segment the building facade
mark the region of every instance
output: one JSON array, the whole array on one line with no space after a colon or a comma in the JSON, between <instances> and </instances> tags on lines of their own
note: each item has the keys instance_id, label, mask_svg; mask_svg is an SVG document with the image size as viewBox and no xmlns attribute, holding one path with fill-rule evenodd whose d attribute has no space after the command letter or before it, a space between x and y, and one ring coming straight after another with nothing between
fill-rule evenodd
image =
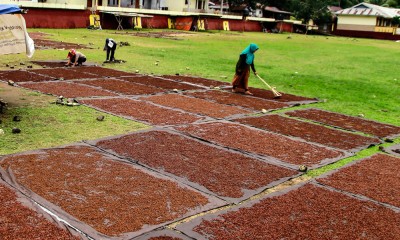
<instances>
[{"instance_id":1,"label":"building facade","mask_svg":"<svg viewBox=\"0 0 400 240\"><path fill-rule=\"evenodd\" d=\"M25 16L28 28L84 28L92 26L93 22L93 16L97 16L95 22L100 23L102 28L115 29L119 30L123 29L143 27L144 28L171 28L183 30L220 30L243 31L263 31L262 23L267 21L273 23L274 19L258 17L250 17L243 19L241 15L227 15L218 10L209 8L209 0L30 0L0 0L4 4L16 4L20 7L29 11Z\"/></svg>"},{"instance_id":2,"label":"building facade","mask_svg":"<svg viewBox=\"0 0 400 240\"><path fill-rule=\"evenodd\" d=\"M400 27L395 23L394 19L400 16L400 9L390 8L383 7L367 3L361 3L349 8L340 10L336 12L337 18L337 24L336 29L334 32L335 35L370 38L400 40Z\"/></svg>"}]
</instances>

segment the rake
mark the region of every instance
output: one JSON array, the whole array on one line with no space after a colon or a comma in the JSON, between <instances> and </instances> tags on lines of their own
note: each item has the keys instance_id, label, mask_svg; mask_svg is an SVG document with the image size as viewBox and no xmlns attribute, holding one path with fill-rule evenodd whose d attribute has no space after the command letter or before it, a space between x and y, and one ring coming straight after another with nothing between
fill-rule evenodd
<instances>
[{"instance_id":1,"label":"rake","mask_svg":"<svg viewBox=\"0 0 400 240\"><path fill-rule=\"evenodd\" d=\"M274 98L279 98L283 95L282 94L278 92L275 88L276 87L271 87L268 83L257 74L256 76L270 89L271 89L272 92L274 96Z\"/></svg>"}]
</instances>

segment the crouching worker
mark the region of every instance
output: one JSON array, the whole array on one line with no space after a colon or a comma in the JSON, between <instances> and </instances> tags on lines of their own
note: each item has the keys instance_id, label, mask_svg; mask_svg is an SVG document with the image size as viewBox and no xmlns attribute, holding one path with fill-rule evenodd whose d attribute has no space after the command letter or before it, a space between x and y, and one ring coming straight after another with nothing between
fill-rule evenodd
<instances>
[{"instance_id":1,"label":"crouching worker","mask_svg":"<svg viewBox=\"0 0 400 240\"><path fill-rule=\"evenodd\" d=\"M76 49L71 49L68 54L67 56L68 60L67 64L64 66L79 66L83 64L86 60L86 56L82 53L75 50Z\"/></svg>"},{"instance_id":2,"label":"crouching worker","mask_svg":"<svg viewBox=\"0 0 400 240\"><path fill-rule=\"evenodd\" d=\"M117 44L113 39L109 38L107 38L105 42L104 51L107 51L106 60L106 62L111 61L115 61L115 60L114 56L117 45Z\"/></svg>"}]
</instances>

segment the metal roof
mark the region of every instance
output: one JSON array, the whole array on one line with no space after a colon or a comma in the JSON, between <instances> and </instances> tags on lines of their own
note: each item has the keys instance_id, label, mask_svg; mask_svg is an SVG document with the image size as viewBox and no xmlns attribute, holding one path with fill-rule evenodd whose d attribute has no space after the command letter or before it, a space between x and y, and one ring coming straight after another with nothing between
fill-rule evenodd
<instances>
[{"instance_id":1,"label":"metal roof","mask_svg":"<svg viewBox=\"0 0 400 240\"><path fill-rule=\"evenodd\" d=\"M398 16L400 16L400 9L391 8L383 7L377 5L366 3L361 3L352 7L340 10L335 12L337 15L350 15L371 16L378 16L386 18L392 18Z\"/></svg>"},{"instance_id":2,"label":"metal roof","mask_svg":"<svg viewBox=\"0 0 400 240\"><path fill-rule=\"evenodd\" d=\"M152 17L154 16L148 15L135 13L125 12L118 12L108 11L104 11L100 10L99 12L113 15L118 16L120 16L125 17L123 16L130 17Z\"/></svg>"},{"instance_id":3,"label":"metal roof","mask_svg":"<svg viewBox=\"0 0 400 240\"><path fill-rule=\"evenodd\" d=\"M266 11L274 12L279 13L288 14L292 15L293 13L285 11L283 11L275 7L267 6L263 9Z\"/></svg>"}]
</instances>

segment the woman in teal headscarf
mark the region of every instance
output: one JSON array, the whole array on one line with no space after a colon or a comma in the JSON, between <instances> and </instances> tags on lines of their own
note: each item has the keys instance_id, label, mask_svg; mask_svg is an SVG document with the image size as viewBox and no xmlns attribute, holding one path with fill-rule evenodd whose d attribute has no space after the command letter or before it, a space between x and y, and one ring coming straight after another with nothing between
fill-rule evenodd
<instances>
[{"instance_id":1,"label":"woman in teal headscarf","mask_svg":"<svg viewBox=\"0 0 400 240\"><path fill-rule=\"evenodd\" d=\"M249 95L253 95L252 94L248 89L248 81L250 74L250 66L255 76L257 73L254 66L254 54L259 48L256 44L252 43L250 45L243 50L236 65L236 70L235 75L232 81L232 92L238 92L238 88L243 89L245 94Z\"/></svg>"}]
</instances>

